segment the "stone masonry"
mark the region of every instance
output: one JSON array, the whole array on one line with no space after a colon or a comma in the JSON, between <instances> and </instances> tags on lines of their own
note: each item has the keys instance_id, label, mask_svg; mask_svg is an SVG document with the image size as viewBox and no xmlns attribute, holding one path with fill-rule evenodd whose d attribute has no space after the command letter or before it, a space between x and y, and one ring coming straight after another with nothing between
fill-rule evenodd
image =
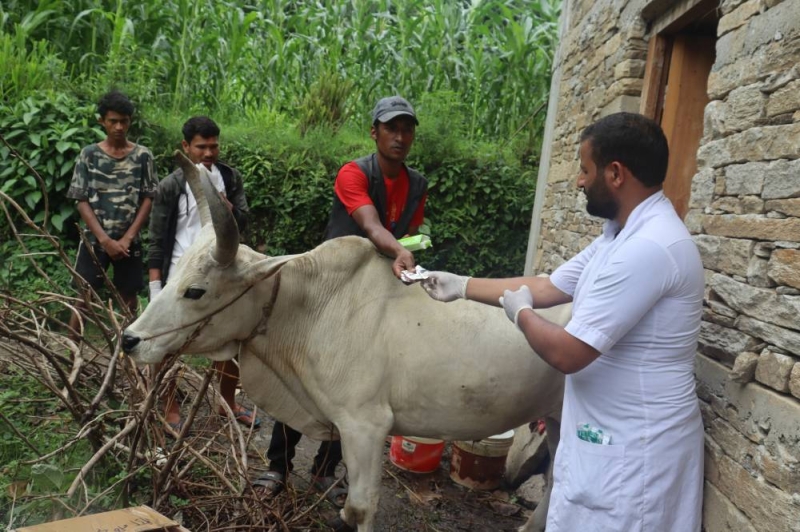
<instances>
[{"instance_id":1,"label":"stone masonry","mask_svg":"<svg viewBox=\"0 0 800 532\"><path fill-rule=\"evenodd\" d=\"M693 179L689 209L685 219L700 251L706 271L707 286L696 368L698 390L706 431L706 485L704 501L704 528L709 532L800 532L800 0L721 0L718 7L716 58L708 80L709 104L705 107L704 134L697 154L698 170ZM586 216L584 196L576 189L578 137L583 128L598 118L617 111L639 112L651 25L641 17L643 9L671 2L636 0L564 0L562 15L569 23L563 33L559 53L560 84L555 95L557 102L546 186L536 191L544 195L535 249L530 250L534 272L550 272L581 250L600 232L602 221ZM693 4L688 0L674 0L672 6Z\"/></svg>"}]
</instances>

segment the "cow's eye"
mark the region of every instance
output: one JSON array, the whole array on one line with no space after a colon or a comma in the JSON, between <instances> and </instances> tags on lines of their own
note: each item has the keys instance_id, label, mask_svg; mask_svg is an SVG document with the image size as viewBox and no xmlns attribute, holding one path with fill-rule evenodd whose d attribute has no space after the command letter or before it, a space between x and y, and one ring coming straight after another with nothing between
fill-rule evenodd
<instances>
[{"instance_id":1,"label":"cow's eye","mask_svg":"<svg viewBox=\"0 0 800 532\"><path fill-rule=\"evenodd\" d=\"M183 297L195 300L199 299L205 294L206 290L199 288L195 287L191 287L186 290Z\"/></svg>"}]
</instances>

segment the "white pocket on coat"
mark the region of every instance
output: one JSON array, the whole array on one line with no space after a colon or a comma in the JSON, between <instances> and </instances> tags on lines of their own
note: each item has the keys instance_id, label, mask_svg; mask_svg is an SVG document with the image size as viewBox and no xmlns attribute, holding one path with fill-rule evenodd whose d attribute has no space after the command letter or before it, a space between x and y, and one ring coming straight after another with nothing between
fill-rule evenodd
<instances>
[{"instance_id":1,"label":"white pocket on coat","mask_svg":"<svg viewBox=\"0 0 800 532\"><path fill-rule=\"evenodd\" d=\"M584 441L576 438L572 443L574 451L567 467L569 481L566 484L565 496L568 500L577 505L594 510L613 510L616 506L621 493L621 483L625 458L625 445L603 445Z\"/></svg>"}]
</instances>

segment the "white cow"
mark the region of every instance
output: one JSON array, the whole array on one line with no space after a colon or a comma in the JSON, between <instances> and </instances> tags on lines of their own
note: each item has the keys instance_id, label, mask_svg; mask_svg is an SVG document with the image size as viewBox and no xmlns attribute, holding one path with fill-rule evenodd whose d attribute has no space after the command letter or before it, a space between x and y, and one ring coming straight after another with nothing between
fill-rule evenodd
<instances>
[{"instance_id":1,"label":"white cow","mask_svg":"<svg viewBox=\"0 0 800 532\"><path fill-rule=\"evenodd\" d=\"M538 418L560 418L564 378L533 353L520 332L506 318L502 309L465 301L443 304L430 299L419 286L405 286L391 274L390 260L380 255L369 241L356 236L331 240L304 254L269 258L239 243L237 226L207 178L181 154L176 154L198 202L204 226L200 237L180 260L168 284L123 335L123 349L138 363L159 363L167 353L181 351L224 361L239 354L242 387L259 408L316 440L340 436L351 489L340 518L360 532L372 532L378 502L384 439L390 434L470 441L498 434ZM572 308L565 305L542 313L551 321L565 325ZM543 530L547 503L542 504L524 530Z\"/></svg>"}]
</instances>

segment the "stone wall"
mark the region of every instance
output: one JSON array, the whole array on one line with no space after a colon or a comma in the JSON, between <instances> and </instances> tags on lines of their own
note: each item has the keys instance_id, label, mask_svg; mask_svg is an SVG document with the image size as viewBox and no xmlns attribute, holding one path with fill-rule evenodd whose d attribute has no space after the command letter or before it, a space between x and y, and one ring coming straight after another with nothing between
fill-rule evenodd
<instances>
[{"instance_id":1,"label":"stone wall","mask_svg":"<svg viewBox=\"0 0 800 532\"><path fill-rule=\"evenodd\" d=\"M620 0L601 0L593 2L585 0L571 3L571 12L561 15L570 17L572 29L566 31L561 42L561 63L554 66L562 70L549 171L545 191L545 198L541 215L541 228L534 263L536 271L550 272L585 246L600 233L602 222L585 215L585 198L577 192L575 183L579 168L577 155L579 135L582 129L601 116L619 111L638 111L647 52L644 23L636 10L628 7L621 11L620 6L637 3Z\"/></svg>"},{"instance_id":2,"label":"stone wall","mask_svg":"<svg viewBox=\"0 0 800 532\"><path fill-rule=\"evenodd\" d=\"M720 4L716 59L709 80L704 129L686 222L700 250L706 270L707 288L697 363L698 390L706 429L706 479L704 524L707 531L800 531L800 65L800 0L722 0ZM601 222L585 215L585 199L576 189L578 136L583 127L609 113L623 110L638 112L647 57L648 26L640 15L648 2L641 0L564 0L565 14L571 22L562 39L558 65L561 77L546 186L536 192L544 195L533 259L534 272L550 272L589 243L600 232Z\"/></svg>"}]
</instances>

